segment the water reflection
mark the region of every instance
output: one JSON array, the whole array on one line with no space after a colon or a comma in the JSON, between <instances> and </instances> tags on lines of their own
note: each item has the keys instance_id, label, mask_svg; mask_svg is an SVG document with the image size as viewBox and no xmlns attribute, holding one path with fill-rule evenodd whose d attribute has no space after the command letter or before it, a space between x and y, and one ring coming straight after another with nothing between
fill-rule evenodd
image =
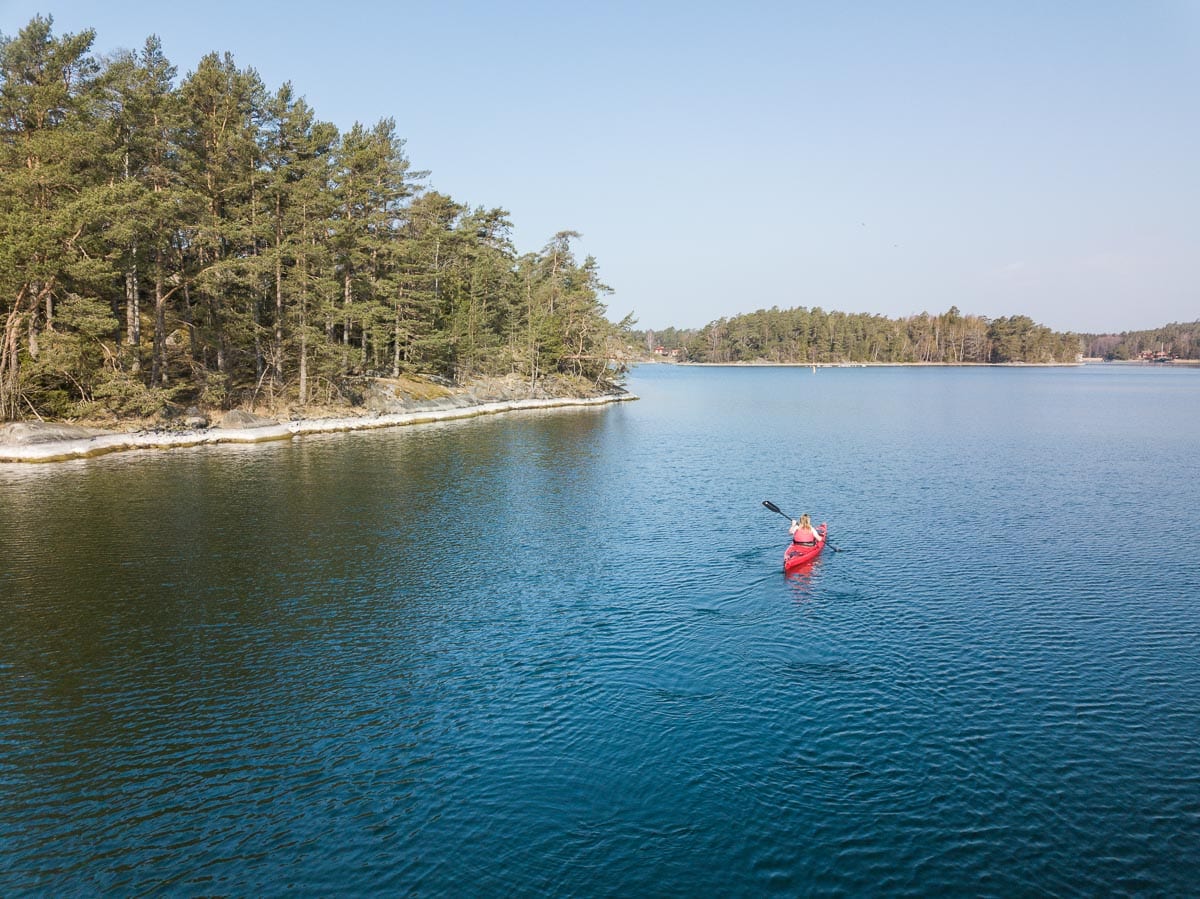
<instances>
[{"instance_id":1,"label":"water reflection","mask_svg":"<svg viewBox=\"0 0 1200 899\"><path fill-rule=\"evenodd\" d=\"M823 559L818 559L785 573L784 577L793 600L797 602L810 602L818 595L819 575L823 563Z\"/></svg>"}]
</instances>

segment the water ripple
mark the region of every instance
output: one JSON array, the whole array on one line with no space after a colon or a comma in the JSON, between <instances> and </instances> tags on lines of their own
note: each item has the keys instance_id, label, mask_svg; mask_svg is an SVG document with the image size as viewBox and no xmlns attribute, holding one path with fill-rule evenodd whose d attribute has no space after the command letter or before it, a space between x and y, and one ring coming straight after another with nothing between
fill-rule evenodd
<instances>
[{"instance_id":1,"label":"water ripple","mask_svg":"<svg viewBox=\"0 0 1200 899\"><path fill-rule=\"evenodd\" d=\"M1198 487L1190 467L1200 421L1194 390L1124 405L1078 372L857 372L823 371L821 393L792 391L789 371L659 372L642 402L594 414L477 422L356 440L339 436L236 453L105 459L28 474L0 469L0 596L0 840L3 895L186 894L671 895L1190 894L1200 822L1200 631L1194 613L1200 585L1189 540ZM830 522L837 547L797 576L779 571L787 524L761 509L761 498L792 499ZM1162 416L1177 428L1137 447L1138 465L1125 464L1131 438ZM1125 552L1110 523L1133 515L1142 555ZM814 464L800 475L780 447L809 446ZM1154 516L1128 511L1150 495L1159 499Z\"/></svg>"}]
</instances>

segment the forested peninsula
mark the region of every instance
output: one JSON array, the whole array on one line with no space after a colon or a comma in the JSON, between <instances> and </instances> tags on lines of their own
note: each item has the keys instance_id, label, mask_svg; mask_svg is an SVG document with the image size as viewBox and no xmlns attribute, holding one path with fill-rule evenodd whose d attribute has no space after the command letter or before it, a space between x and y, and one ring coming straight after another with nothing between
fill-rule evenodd
<instances>
[{"instance_id":1,"label":"forested peninsula","mask_svg":"<svg viewBox=\"0 0 1200 899\"><path fill-rule=\"evenodd\" d=\"M472 207L422 186L427 173L413 169L391 117L339 133L286 84L270 91L252 68L239 67L229 54L209 53L182 80L153 35L140 50L96 56L93 30L56 36L51 18L35 17L18 35L0 41L0 420L169 421L242 406L297 418L359 402L377 379L409 379L456 389L486 379L585 394L606 388L622 327L607 321L597 262L573 254L574 231L561 231L536 252L517 253L505 209Z\"/></svg>"},{"instance_id":2,"label":"forested peninsula","mask_svg":"<svg viewBox=\"0 0 1200 899\"><path fill-rule=\"evenodd\" d=\"M1153 330L1102 335L1055 332L1023 315L994 318L965 314L953 306L943 314L933 315L927 313L894 319L875 314L825 311L818 307L774 308L720 319L699 329L669 329L635 332L635 340L648 352L682 362L719 364L742 363L811 364L1065 364L1079 361L1084 356L1114 360L1152 358L1156 361L1200 359L1200 322L1167 325Z\"/></svg>"},{"instance_id":3,"label":"forested peninsula","mask_svg":"<svg viewBox=\"0 0 1200 899\"><path fill-rule=\"evenodd\" d=\"M874 314L826 311L818 307L787 309L774 308L717 320L698 330L643 332L642 338L653 350L682 361L701 363L768 362L782 364L872 363L876 364L1069 363L1078 361L1082 352L1079 335L1057 333L1023 315L993 319L961 313L956 306L939 315L922 314L896 319Z\"/></svg>"}]
</instances>

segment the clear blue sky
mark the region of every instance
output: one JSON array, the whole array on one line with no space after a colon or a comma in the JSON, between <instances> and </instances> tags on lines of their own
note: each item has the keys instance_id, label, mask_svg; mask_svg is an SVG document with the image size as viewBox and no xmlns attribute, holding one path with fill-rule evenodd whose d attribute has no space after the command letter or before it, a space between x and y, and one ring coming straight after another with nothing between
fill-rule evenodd
<instances>
[{"instance_id":1,"label":"clear blue sky","mask_svg":"<svg viewBox=\"0 0 1200 899\"><path fill-rule=\"evenodd\" d=\"M393 116L415 168L432 170L428 184L468 204L509 208L519 250L537 250L559 229L580 231L579 254L594 254L614 293L608 300L612 319L633 311L641 327L700 326L718 317L774 306L810 306L895 316L950 308L991 317L1021 313L1062 331L1129 330L1200 317L1200 0L969 3L957 2L623 2L251 3L0 2L0 31L12 36L36 13L53 15L57 34L94 27L97 52L139 47L154 32L183 76L210 50L231 51L239 65L255 68L271 89L289 79L321 117L343 128Z\"/></svg>"}]
</instances>

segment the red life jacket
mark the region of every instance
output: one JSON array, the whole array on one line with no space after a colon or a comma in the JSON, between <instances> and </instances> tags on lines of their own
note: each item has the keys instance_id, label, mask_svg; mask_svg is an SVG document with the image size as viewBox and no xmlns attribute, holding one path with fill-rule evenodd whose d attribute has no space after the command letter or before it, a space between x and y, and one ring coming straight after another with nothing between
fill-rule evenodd
<instances>
[{"instance_id":1,"label":"red life jacket","mask_svg":"<svg viewBox=\"0 0 1200 899\"><path fill-rule=\"evenodd\" d=\"M797 528L792 535L793 542L798 544L811 546L816 544L819 539L819 534L814 528Z\"/></svg>"}]
</instances>

